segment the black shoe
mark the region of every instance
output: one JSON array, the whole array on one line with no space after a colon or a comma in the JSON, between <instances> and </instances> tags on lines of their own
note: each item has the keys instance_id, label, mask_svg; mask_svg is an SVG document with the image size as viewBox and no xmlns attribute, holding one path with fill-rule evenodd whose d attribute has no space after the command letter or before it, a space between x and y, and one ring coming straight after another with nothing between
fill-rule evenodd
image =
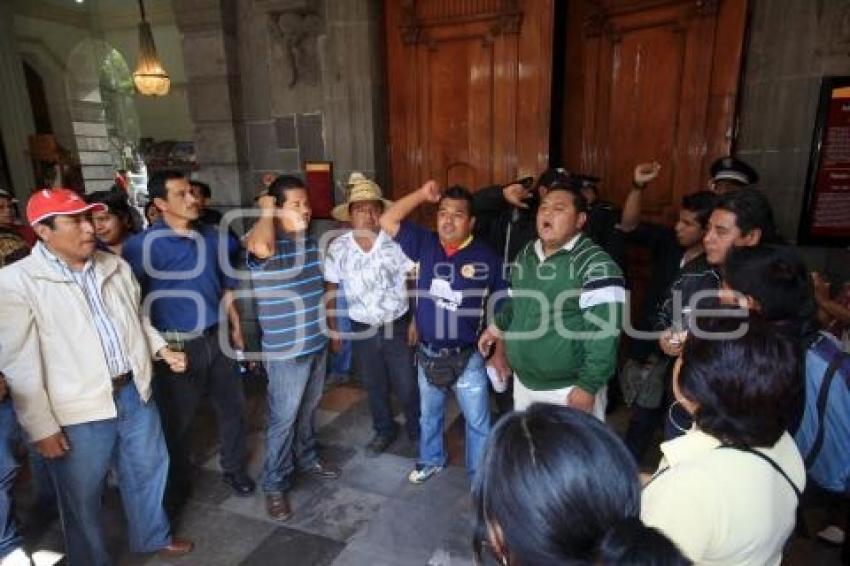
<instances>
[{"instance_id":1,"label":"black shoe","mask_svg":"<svg viewBox=\"0 0 850 566\"><path fill-rule=\"evenodd\" d=\"M365 448L365 457L372 458L376 457L383 452L396 440L392 437L380 435L375 435Z\"/></svg>"},{"instance_id":2,"label":"black shoe","mask_svg":"<svg viewBox=\"0 0 850 566\"><path fill-rule=\"evenodd\" d=\"M342 472L336 467L323 462L321 460L317 460L313 465L308 468L303 470L304 473L307 473L319 478L326 479L338 479Z\"/></svg>"},{"instance_id":3,"label":"black shoe","mask_svg":"<svg viewBox=\"0 0 850 566\"><path fill-rule=\"evenodd\" d=\"M238 472L225 472L222 477L223 481L232 488L236 495L241 496L250 496L255 490L256 485L253 479L243 471Z\"/></svg>"}]
</instances>

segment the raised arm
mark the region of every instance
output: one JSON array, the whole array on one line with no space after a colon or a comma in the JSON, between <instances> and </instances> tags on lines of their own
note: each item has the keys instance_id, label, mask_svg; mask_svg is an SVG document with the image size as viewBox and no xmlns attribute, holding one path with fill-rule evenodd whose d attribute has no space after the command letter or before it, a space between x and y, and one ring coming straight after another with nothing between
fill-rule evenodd
<instances>
[{"instance_id":1,"label":"raised arm","mask_svg":"<svg viewBox=\"0 0 850 566\"><path fill-rule=\"evenodd\" d=\"M413 191L397 201L383 212L380 219L380 226L388 235L394 238L398 233L402 221L413 212L416 208L425 203L435 203L439 202L441 195L441 191L436 181L430 180L416 190Z\"/></svg>"},{"instance_id":2,"label":"raised arm","mask_svg":"<svg viewBox=\"0 0 850 566\"><path fill-rule=\"evenodd\" d=\"M265 195L258 199L258 205L260 209L260 217L244 238L244 245L248 252L259 259L266 259L274 255L276 246L275 231L275 218L276 212L274 196Z\"/></svg>"},{"instance_id":3,"label":"raised arm","mask_svg":"<svg viewBox=\"0 0 850 566\"><path fill-rule=\"evenodd\" d=\"M619 227L620 231L627 233L636 229L640 222L642 205L641 200L643 190L649 182L656 178L659 173L661 166L656 162L650 163L641 163L635 167L632 186L624 204L621 220Z\"/></svg>"}]
</instances>

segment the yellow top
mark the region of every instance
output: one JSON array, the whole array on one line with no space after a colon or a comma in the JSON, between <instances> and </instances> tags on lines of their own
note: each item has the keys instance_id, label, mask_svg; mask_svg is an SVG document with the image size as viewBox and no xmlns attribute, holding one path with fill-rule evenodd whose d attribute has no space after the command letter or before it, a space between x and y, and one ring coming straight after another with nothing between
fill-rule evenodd
<instances>
[{"instance_id":1,"label":"yellow top","mask_svg":"<svg viewBox=\"0 0 850 566\"><path fill-rule=\"evenodd\" d=\"M767 462L753 454L733 449L718 449L720 442L715 438L694 428L685 435L660 445L663 456L659 471L643 491L641 519L649 526L658 528L675 543L686 556L696 564L732 566L737 565L767 566L780 564L784 544L793 531L798 500L787 480ZM805 484L805 467L793 439L786 432L773 447L757 450L772 459L802 492Z\"/></svg>"}]
</instances>

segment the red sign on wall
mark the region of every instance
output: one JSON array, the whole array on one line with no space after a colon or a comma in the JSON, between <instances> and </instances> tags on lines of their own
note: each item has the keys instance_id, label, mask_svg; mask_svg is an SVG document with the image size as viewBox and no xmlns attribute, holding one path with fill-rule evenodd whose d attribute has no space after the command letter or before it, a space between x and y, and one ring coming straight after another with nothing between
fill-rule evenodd
<instances>
[{"instance_id":1,"label":"red sign on wall","mask_svg":"<svg viewBox=\"0 0 850 566\"><path fill-rule=\"evenodd\" d=\"M850 77L828 77L823 80L817 120L810 159L805 198L800 225L799 238L800 243L843 246L850 244Z\"/></svg>"}]
</instances>

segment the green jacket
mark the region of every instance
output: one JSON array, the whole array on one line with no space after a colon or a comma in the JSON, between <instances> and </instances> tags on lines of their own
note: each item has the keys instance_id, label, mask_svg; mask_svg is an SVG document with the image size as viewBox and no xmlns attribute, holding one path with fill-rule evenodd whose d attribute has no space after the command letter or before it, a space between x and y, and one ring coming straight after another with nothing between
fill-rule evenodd
<instances>
[{"instance_id":1,"label":"green jacket","mask_svg":"<svg viewBox=\"0 0 850 566\"><path fill-rule=\"evenodd\" d=\"M511 366L523 385L532 390L552 390L577 385L589 393L594 393L606 384L616 369L618 341L622 326L625 292L622 272L608 254L582 233L571 249L564 248L541 261L542 249L539 240L528 244L519 254L511 271L510 296L495 319L496 326L505 333L507 355Z\"/></svg>"}]
</instances>

